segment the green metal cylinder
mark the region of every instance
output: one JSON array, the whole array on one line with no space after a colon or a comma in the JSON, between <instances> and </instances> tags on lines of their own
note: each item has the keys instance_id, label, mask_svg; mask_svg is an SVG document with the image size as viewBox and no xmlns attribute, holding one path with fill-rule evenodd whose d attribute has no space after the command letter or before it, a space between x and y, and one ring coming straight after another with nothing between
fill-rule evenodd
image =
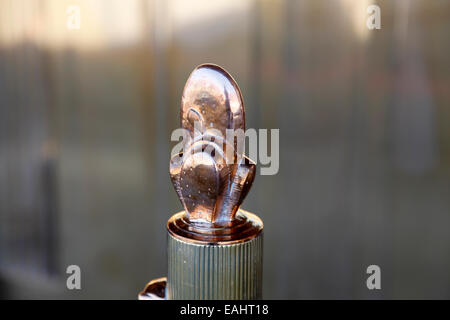
<instances>
[{"instance_id":1,"label":"green metal cylinder","mask_svg":"<svg viewBox=\"0 0 450 320\"><path fill-rule=\"evenodd\" d=\"M262 232L255 237L243 242L228 244L212 244L208 243L202 244L178 238L168 233L168 262L167 299L191 299L195 300L210 299L229 300L227 299L248 300L262 298L263 235Z\"/></svg>"}]
</instances>

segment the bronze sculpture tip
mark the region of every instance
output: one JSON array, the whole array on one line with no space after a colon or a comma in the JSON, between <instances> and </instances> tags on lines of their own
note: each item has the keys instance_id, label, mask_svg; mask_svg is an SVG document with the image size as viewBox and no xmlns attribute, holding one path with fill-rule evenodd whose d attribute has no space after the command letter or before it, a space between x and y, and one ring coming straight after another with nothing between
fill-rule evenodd
<instances>
[{"instance_id":1,"label":"bronze sculpture tip","mask_svg":"<svg viewBox=\"0 0 450 320\"><path fill-rule=\"evenodd\" d=\"M255 176L256 164L243 154L243 150L245 126L245 113L243 100L241 92L236 82L228 72L220 66L212 64L202 64L194 69L190 75L185 85L181 101L181 127L187 131L191 138L186 141L182 152L173 156L170 162L170 174L174 187L185 210L184 219L194 225L233 226L239 208L252 185Z\"/></svg>"}]
</instances>

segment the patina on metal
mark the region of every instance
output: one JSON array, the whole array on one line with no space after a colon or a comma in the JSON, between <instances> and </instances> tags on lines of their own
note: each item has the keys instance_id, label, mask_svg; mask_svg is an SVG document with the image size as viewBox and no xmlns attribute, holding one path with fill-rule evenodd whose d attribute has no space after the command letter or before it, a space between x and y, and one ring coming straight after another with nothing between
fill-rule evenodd
<instances>
[{"instance_id":1,"label":"patina on metal","mask_svg":"<svg viewBox=\"0 0 450 320\"><path fill-rule=\"evenodd\" d=\"M184 209L170 218L167 224L168 234L168 278L158 282L149 284L146 288L159 288L167 284L164 298L171 299L258 299L262 297L262 239L263 222L255 215L239 208L248 193L255 178L256 164L243 154L244 135L235 134L230 137L230 132L245 131L245 113L243 100L239 87L229 73L219 66L211 64L203 64L194 69L188 79L183 92L181 104L181 127L189 134L182 152L173 156L170 161L170 177ZM159 294L151 294L151 289L147 289L142 296L155 298Z\"/></svg>"}]
</instances>

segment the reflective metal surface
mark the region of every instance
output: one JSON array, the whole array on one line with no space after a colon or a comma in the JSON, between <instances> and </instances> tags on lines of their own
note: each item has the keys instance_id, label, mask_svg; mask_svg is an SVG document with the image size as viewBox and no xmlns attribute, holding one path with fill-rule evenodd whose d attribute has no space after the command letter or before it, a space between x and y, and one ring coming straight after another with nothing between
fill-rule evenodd
<instances>
[{"instance_id":1,"label":"reflective metal surface","mask_svg":"<svg viewBox=\"0 0 450 320\"><path fill-rule=\"evenodd\" d=\"M168 234L168 270L166 294L166 300L230 300L250 300L261 299L263 295L262 288L263 266L263 233L247 241L223 245L212 245L208 242L194 243Z\"/></svg>"},{"instance_id":2,"label":"reflective metal surface","mask_svg":"<svg viewBox=\"0 0 450 320\"><path fill-rule=\"evenodd\" d=\"M148 283L143 290L139 293L138 298L140 300L166 300L166 293L167 279L166 277L162 277L153 280Z\"/></svg>"},{"instance_id":3,"label":"reflective metal surface","mask_svg":"<svg viewBox=\"0 0 450 320\"><path fill-rule=\"evenodd\" d=\"M231 244L248 241L262 233L264 225L261 219L257 216L251 213L241 209L239 209L233 221L228 226L224 226L216 223L203 223L193 222L186 218L186 215L184 211L177 213L170 218L167 224L167 228L170 234L175 237L192 243L203 244L205 243L218 245L223 244Z\"/></svg>"},{"instance_id":4,"label":"reflective metal surface","mask_svg":"<svg viewBox=\"0 0 450 320\"><path fill-rule=\"evenodd\" d=\"M212 224L220 226L232 226L239 208L252 185L255 175L256 164L242 154L242 148L244 136L228 136L228 129L245 131L245 114L242 96L237 84L231 76L222 68L216 65L204 64L197 67L191 74L184 88L181 105L181 125L191 136L184 147L184 152L173 156L170 162L170 175L176 191L185 209L185 219L191 223L194 228Z\"/></svg>"}]
</instances>

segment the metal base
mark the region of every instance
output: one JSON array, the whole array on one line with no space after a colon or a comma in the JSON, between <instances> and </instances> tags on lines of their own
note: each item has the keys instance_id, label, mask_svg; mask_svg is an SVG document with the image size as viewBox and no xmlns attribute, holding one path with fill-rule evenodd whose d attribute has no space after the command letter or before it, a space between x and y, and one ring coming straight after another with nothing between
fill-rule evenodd
<instances>
[{"instance_id":1,"label":"metal base","mask_svg":"<svg viewBox=\"0 0 450 320\"><path fill-rule=\"evenodd\" d=\"M166 290L167 280L166 276L161 278L155 279L151 281L145 286L144 290L139 293L138 298L140 300L166 300Z\"/></svg>"},{"instance_id":2,"label":"metal base","mask_svg":"<svg viewBox=\"0 0 450 320\"><path fill-rule=\"evenodd\" d=\"M262 298L263 222L255 215L240 209L232 225L225 227L216 224L204 230L185 218L184 212L177 213L169 219L167 228L168 232L168 277L152 280L139 295L139 300L250 300Z\"/></svg>"},{"instance_id":3,"label":"metal base","mask_svg":"<svg viewBox=\"0 0 450 320\"><path fill-rule=\"evenodd\" d=\"M263 235L261 233L252 239L241 243L225 244L199 244L181 240L169 234L168 239L168 265L167 298L171 300L250 300L262 298L262 249Z\"/></svg>"}]
</instances>

